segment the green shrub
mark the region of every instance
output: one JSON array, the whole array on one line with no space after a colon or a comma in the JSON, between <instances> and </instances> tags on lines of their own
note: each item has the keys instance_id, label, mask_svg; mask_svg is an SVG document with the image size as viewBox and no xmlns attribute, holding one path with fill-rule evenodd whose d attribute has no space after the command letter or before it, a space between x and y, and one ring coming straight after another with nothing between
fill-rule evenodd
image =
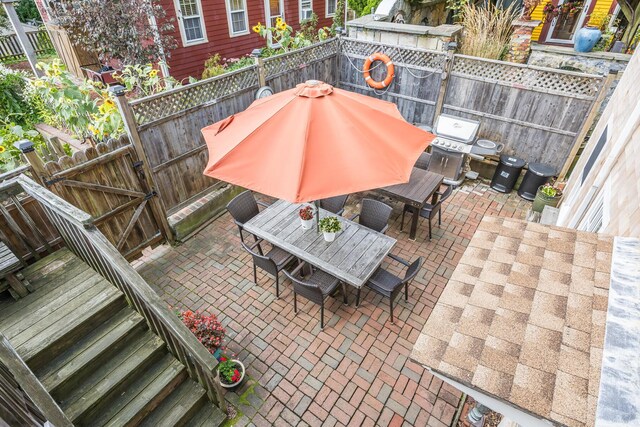
<instances>
[{"instance_id":1,"label":"green shrub","mask_svg":"<svg viewBox=\"0 0 640 427\"><path fill-rule=\"evenodd\" d=\"M26 79L26 75L22 72L13 70L0 65L0 117L10 120L22 125L32 120L36 119L36 113L30 104L27 94L28 88L28 83Z\"/></svg>"},{"instance_id":2,"label":"green shrub","mask_svg":"<svg viewBox=\"0 0 640 427\"><path fill-rule=\"evenodd\" d=\"M222 74L240 69L254 64L253 58L246 56L239 58L222 59L220 55L216 53L206 60L204 66L205 68L202 75L203 79L214 77Z\"/></svg>"}]
</instances>

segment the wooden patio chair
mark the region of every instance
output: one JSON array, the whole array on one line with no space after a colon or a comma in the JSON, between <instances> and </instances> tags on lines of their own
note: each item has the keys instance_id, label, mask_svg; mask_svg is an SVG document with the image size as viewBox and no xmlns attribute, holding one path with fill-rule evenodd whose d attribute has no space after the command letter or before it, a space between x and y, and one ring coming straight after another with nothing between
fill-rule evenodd
<instances>
[{"instance_id":1,"label":"wooden patio chair","mask_svg":"<svg viewBox=\"0 0 640 427\"><path fill-rule=\"evenodd\" d=\"M321 317L320 324L322 330L324 327L324 304L326 299L339 287L340 280L321 270L314 268L305 262L299 262L299 264L292 272L284 271L285 275L293 282L294 300L294 313L297 313L297 294L316 304L320 305L320 311ZM302 276L304 267L311 271L306 277ZM345 304L348 304L347 296L343 289L343 299Z\"/></svg>"},{"instance_id":2,"label":"wooden patio chair","mask_svg":"<svg viewBox=\"0 0 640 427\"><path fill-rule=\"evenodd\" d=\"M389 257L403 265L407 268L404 278L399 277L381 267L377 269L365 285L375 292L389 298L391 322L394 323L393 308L393 304L394 300L404 286L405 301L408 301L408 285L415 277L419 271L423 263L424 259L420 257L410 264L409 262L390 253ZM361 289L357 289L356 306L359 306Z\"/></svg>"},{"instance_id":3,"label":"wooden patio chair","mask_svg":"<svg viewBox=\"0 0 640 427\"><path fill-rule=\"evenodd\" d=\"M447 184L444 192L437 192L438 197L437 201L434 205L426 203L419 213L420 216L427 219L429 224L429 238L431 241L432 235L432 226L431 222L437 212L438 216L438 225L441 225L441 209L442 203L448 199L451 195L454 187ZM408 212L415 216L417 209L411 205L405 204L401 219L401 232L404 224L405 213Z\"/></svg>"},{"instance_id":4,"label":"wooden patio chair","mask_svg":"<svg viewBox=\"0 0 640 427\"><path fill-rule=\"evenodd\" d=\"M252 246L248 246L245 242L241 242L242 247L250 254L252 255L253 261L253 265L254 283L258 284L257 279L257 267L259 267L266 272L275 278L276 286L276 298L279 298L279 273L295 258L291 254L275 246L265 254L253 252L255 247L260 248L260 244L263 239L258 239Z\"/></svg>"},{"instance_id":5,"label":"wooden patio chair","mask_svg":"<svg viewBox=\"0 0 640 427\"><path fill-rule=\"evenodd\" d=\"M388 228L388 223L392 212L392 208L384 203L373 199L364 198L362 201L362 205L360 213L350 218L353 222L357 217L360 224L373 230L384 234Z\"/></svg>"}]
</instances>

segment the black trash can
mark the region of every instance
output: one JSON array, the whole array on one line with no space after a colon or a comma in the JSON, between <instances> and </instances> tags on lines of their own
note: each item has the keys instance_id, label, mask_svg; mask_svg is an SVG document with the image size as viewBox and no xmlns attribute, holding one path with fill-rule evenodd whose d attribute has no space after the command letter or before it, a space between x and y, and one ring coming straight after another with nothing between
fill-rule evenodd
<instances>
[{"instance_id":1,"label":"black trash can","mask_svg":"<svg viewBox=\"0 0 640 427\"><path fill-rule=\"evenodd\" d=\"M504 155L500 155L500 162L495 172L490 185L492 188L500 192L509 193L513 190L515 184L525 164L524 160L512 156Z\"/></svg>"},{"instance_id":2,"label":"black trash can","mask_svg":"<svg viewBox=\"0 0 640 427\"><path fill-rule=\"evenodd\" d=\"M527 200L533 201L536 195L537 189L548 182L556 173L555 169L550 165L542 163L530 163L528 169L518 190L518 195Z\"/></svg>"}]
</instances>

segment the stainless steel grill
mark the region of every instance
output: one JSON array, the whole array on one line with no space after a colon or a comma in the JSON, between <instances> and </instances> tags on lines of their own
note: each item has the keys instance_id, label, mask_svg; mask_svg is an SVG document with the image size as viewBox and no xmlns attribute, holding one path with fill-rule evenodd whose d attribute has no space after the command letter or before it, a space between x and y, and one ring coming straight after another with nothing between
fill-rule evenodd
<instances>
[{"instance_id":1,"label":"stainless steel grill","mask_svg":"<svg viewBox=\"0 0 640 427\"><path fill-rule=\"evenodd\" d=\"M437 119L433 131L437 135L431 145L432 154L428 169L433 172L441 174L445 177L444 182L450 185L458 185L462 183L470 169L470 158L481 159L488 155L494 155L502 151L502 146L487 140L476 140L479 128L480 122L445 114L441 114Z\"/></svg>"}]
</instances>

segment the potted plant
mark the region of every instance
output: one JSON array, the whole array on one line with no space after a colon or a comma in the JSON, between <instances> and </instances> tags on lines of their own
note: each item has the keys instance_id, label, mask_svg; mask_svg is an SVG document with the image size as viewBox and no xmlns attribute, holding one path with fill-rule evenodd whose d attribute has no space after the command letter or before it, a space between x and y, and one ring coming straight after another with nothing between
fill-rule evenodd
<instances>
[{"instance_id":1,"label":"potted plant","mask_svg":"<svg viewBox=\"0 0 640 427\"><path fill-rule=\"evenodd\" d=\"M209 315L197 311L185 310L177 312L178 316L191 332L195 335L199 342L203 344L206 349L217 358L221 351L221 346L225 337L226 331L215 315Z\"/></svg>"},{"instance_id":2,"label":"potted plant","mask_svg":"<svg viewBox=\"0 0 640 427\"><path fill-rule=\"evenodd\" d=\"M219 359L219 363L217 367L219 381L222 387L229 389L236 387L243 381L245 374L245 368L242 362L236 359L232 359L223 354Z\"/></svg>"},{"instance_id":3,"label":"potted plant","mask_svg":"<svg viewBox=\"0 0 640 427\"><path fill-rule=\"evenodd\" d=\"M329 217L322 218L319 223L319 228L323 233L325 241L330 242L334 241L336 233L342 230L341 224L336 216L327 216Z\"/></svg>"},{"instance_id":4,"label":"potted plant","mask_svg":"<svg viewBox=\"0 0 640 427\"><path fill-rule=\"evenodd\" d=\"M557 207L562 194L561 190L549 183L539 187L536 194L535 198L533 202L532 210L535 212L542 212L545 206Z\"/></svg>"},{"instance_id":5,"label":"potted plant","mask_svg":"<svg viewBox=\"0 0 640 427\"><path fill-rule=\"evenodd\" d=\"M299 210L299 216L301 221L302 227L304 230L308 230L312 228L313 224L313 218L314 212L312 207L308 205L303 207Z\"/></svg>"}]
</instances>

